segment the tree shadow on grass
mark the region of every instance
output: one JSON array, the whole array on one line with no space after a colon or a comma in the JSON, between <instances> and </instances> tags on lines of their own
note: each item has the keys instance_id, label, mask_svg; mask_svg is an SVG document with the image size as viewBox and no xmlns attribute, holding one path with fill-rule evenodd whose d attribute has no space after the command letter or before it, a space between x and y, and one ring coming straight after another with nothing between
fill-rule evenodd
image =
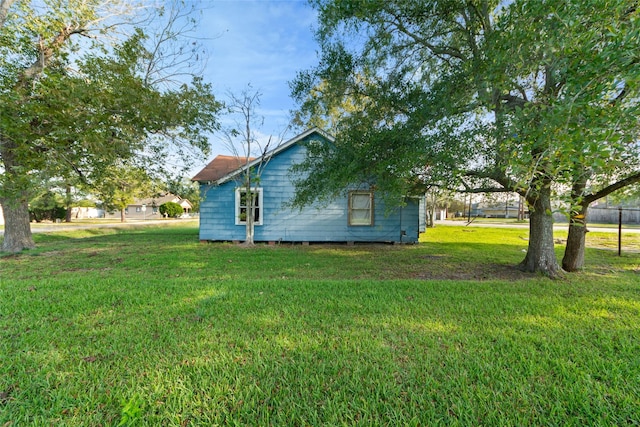
<instances>
[{"instance_id":1,"label":"tree shadow on grass","mask_svg":"<svg viewBox=\"0 0 640 427\"><path fill-rule=\"evenodd\" d=\"M465 265L459 264L452 268L448 268L444 266L433 265L421 272L416 274L415 278L425 280L469 280L478 281L495 280L518 281L541 277L539 274L527 273L520 270L516 264L508 264L488 263L486 264L475 264Z\"/></svg>"}]
</instances>

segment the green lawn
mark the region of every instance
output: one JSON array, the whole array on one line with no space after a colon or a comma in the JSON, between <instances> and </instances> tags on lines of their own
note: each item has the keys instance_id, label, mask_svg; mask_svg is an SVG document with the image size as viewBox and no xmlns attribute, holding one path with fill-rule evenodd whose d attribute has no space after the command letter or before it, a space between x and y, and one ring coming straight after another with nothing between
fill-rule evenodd
<instances>
[{"instance_id":1,"label":"green lawn","mask_svg":"<svg viewBox=\"0 0 640 427\"><path fill-rule=\"evenodd\" d=\"M0 426L48 425L204 425L328 425L514 425L638 425L640 421L640 254L589 248L586 271L557 280L522 274L512 267L525 256L526 230L440 227L428 231L420 245L312 246L259 246L251 250L229 244L200 244L193 225L125 230L107 229L36 235L38 250L0 257Z\"/></svg>"}]
</instances>

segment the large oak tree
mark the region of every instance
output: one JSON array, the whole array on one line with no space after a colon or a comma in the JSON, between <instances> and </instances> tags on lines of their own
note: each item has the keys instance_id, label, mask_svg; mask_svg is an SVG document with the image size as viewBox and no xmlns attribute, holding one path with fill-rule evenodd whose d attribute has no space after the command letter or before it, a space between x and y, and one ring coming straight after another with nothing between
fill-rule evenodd
<instances>
[{"instance_id":1,"label":"large oak tree","mask_svg":"<svg viewBox=\"0 0 640 427\"><path fill-rule=\"evenodd\" d=\"M552 213L556 196L564 192L570 207L583 203L585 192L564 191L577 183L595 183L605 176L622 178L632 172L637 158L638 58L638 11L628 0L581 0L570 2L516 0L508 3L497 0L438 0L345 2L337 0L313 0L319 12L318 40L323 54L316 68L299 74L291 86L303 112L328 111L348 100L358 107L343 116L338 124L335 146L311 148L308 161L297 167L308 174L298 182L297 204L332 196L347 184L370 179L389 199L402 200L399 196L432 184L478 192L497 191L516 192L525 198L531 215L528 251L520 266L525 270L554 276L560 272L554 249Z\"/></svg>"},{"instance_id":2,"label":"large oak tree","mask_svg":"<svg viewBox=\"0 0 640 427\"><path fill-rule=\"evenodd\" d=\"M208 150L207 133L217 127L216 115L221 107L211 94L211 87L195 75L185 76L182 71L187 64L180 48L171 49L172 43L179 43L180 29L172 28L181 18L190 19L184 14L165 11L157 16L163 24L157 33L148 30L154 25L146 25L144 30L127 21L126 13L140 10L130 7L133 2L101 0L0 0L0 167L3 173L0 179L0 198L5 218L5 235L1 250L15 252L34 246L29 223L28 202L34 183L32 176L65 178L76 175L89 184L96 181L112 165L122 161L134 162L138 159L161 159L173 143L186 144L204 151ZM172 64L183 68L171 79Z\"/></svg>"}]
</instances>

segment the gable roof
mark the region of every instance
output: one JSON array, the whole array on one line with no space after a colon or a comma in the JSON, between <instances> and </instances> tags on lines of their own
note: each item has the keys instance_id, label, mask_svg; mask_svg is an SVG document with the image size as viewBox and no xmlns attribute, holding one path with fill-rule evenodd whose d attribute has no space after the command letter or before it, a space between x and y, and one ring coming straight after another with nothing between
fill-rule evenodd
<instances>
[{"instance_id":1,"label":"gable roof","mask_svg":"<svg viewBox=\"0 0 640 427\"><path fill-rule=\"evenodd\" d=\"M202 181L214 182L219 185L231 179L245 170L258 164L265 158L271 158L311 135L315 133L325 138L331 142L336 142L333 137L319 128L314 127L290 139L264 155L263 157L254 158L250 158L248 163L244 157L228 156L219 155L201 171L192 178L192 181L204 182Z\"/></svg>"}]
</instances>

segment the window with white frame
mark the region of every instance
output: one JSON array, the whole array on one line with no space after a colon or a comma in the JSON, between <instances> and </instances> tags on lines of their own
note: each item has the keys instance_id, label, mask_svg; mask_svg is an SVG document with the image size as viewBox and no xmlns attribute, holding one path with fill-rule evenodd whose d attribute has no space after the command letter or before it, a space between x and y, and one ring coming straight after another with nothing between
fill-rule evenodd
<instances>
[{"instance_id":1,"label":"window with white frame","mask_svg":"<svg viewBox=\"0 0 640 427\"><path fill-rule=\"evenodd\" d=\"M373 192L371 191L349 191L348 208L348 224L351 226L372 226L374 223L374 216Z\"/></svg>"},{"instance_id":2,"label":"window with white frame","mask_svg":"<svg viewBox=\"0 0 640 427\"><path fill-rule=\"evenodd\" d=\"M246 188L236 188L235 197L235 224L238 225L246 224L246 220L249 208L249 193ZM251 189L251 194L253 198L254 225L262 225L263 213L263 193L262 188L257 188L255 187Z\"/></svg>"}]
</instances>

